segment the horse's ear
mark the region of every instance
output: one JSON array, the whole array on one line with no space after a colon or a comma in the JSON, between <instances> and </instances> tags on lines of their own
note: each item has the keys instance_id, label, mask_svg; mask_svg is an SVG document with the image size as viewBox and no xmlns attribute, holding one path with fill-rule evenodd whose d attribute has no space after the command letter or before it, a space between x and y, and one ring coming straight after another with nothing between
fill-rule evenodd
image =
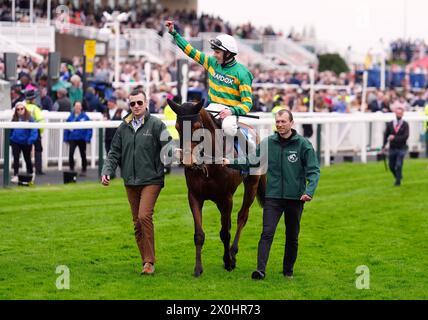
<instances>
[{"instance_id":1,"label":"horse's ear","mask_svg":"<svg viewBox=\"0 0 428 320\"><path fill-rule=\"evenodd\" d=\"M180 112L180 108L181 106L175 102L169 99L167 99L167 102L168 104L174 112L178 115Z\"/></svg>"},{"instance_id":2,"label":"horse's ear","mask_svg":"<svg viewBox=\"0 0 428 320\"><path fill-rule=\"evenodd\" d=\"M204 99L203 99L197 103L196 104L194 107L195 113L199 113L199 112L202 108L204 104L205 100L204 102Z\"/></svg>"}]
</instances>

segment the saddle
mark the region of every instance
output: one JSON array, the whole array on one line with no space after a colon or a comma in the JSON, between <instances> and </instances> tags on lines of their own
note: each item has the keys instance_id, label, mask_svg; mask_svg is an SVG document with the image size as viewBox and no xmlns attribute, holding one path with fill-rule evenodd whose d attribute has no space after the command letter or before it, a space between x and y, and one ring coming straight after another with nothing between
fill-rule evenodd
<instances>
[{"instance_id":1,"label":"saddle","mask_svg":"<svg viewBox=\"0 0 428 320\"><path fill-rule=\"evenodd\" d=\"M253 126L237 121L238 128L237 132L234 138L234 157L241 156L248 156L250 152L255 152L256 147L259 142L259 138ZM214 115L210 114L211 118L218 128L222 128L222 123L221 119L216 118ZM250 171L246 170L240 170L241 175L248 175ZM225 136L223 142L226 146L226 138ZM225 147L224 151L227 155L226 147Z\"/></svg>"},{"instance_id":2,"label":"saddle","mask_svg":"<svg viewBox=\"0 0 428 320\"><path fill-rule=\"evenodd\" d=\"M256 132L253 127L242 122L237 121L238 130L234 140L234 147L236 152L239 153L240 151L247 155L250 150L248 149L249 144L253 144L255 147L258 143L258 137ZM222 128L222 120L215 117L213 114L209 113L213 121L218 128ZM239 141L245 141L245 145L241 146Z\"/></svg>"}]
</instances>

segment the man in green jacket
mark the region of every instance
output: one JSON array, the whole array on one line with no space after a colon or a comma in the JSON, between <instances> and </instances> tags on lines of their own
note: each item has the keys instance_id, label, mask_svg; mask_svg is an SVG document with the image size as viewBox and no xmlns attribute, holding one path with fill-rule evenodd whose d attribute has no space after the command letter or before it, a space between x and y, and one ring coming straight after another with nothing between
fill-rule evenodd
<instances>
[{"instance_id":1,"label":"man in green jacket","mask_svg":"<svg viewBox=\"0 0 428 320\"><path fill-rule=\"evenodd\" d=\"M297 133L292 127L294 123L292 113L284 108L276 113L275 119L277 132L262 141L262 147L258 149L257 155L260 159L258 166L268 165L266 175L267 181L263 214L263 229L258 246L258 261L257 270L252 273L252 279L264 279L270 249L277 225L283 213L286 227L286 237L285 252L283 262L283 275L289 278L293 278L293 268L297 257L300 222L305 202L311 201L314 195L320 175L320 171L316 154L310 142L305 138ZM224 159L223 163L237 169L247 169L251 166L248 159L239 158L230 163L229 159ZM267 150L267 154L261 154L260 150Z\"/></svg>"},{"instance_id":2,"label":"man in green jacket","mask_svg":"<svg viewBox=\"0 0 428 320\"><path fill-rule=\"evenodd\" d=\"M143 91L135 90L130 94L129 103L131 113L125 117L123 122L118 128L112 140L111 147L102 170L102 184L108 187L111 177L119 164L121 168L121 172L124 182L133 217L136 240L141 256L143 264L142 274L154 274L155 256L153 214L156 201L164 184L164 166L161 160L161 150L168 142L168 132L163 122L157 118L151 116L147 110L148 100Z\"/></svg>"}]
</instances>

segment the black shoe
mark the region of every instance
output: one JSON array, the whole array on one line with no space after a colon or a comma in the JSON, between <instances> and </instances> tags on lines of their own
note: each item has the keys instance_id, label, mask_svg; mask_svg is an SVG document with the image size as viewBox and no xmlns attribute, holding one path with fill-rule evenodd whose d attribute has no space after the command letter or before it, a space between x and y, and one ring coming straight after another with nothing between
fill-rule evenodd
<instances>
[{"instance_id":1,"label":"black shoe","mask_svg":"<svg viewBox=\"0 0 428 320\"><path fill-rule=\"evenodd\" d=\"M37 171L36 174L37 175L45 175L45 173L41 171Z\"/></svg>"},{"instance_id":2,"label":"black shoe","mask_svg":"<svg viewBox=\"0 0 428 320\"><path fill-rule=\"evenodd\" d=\"M401 184L401 182L400 181L396 181L394 184L394 186L400 186Z\"/></svg>"},{"instance_id":3,"label":"black shoe","mask_svg":"<svg viewBox=\"0 0 428 320\"><path fill-rule=\"evenodd\" d=\"M257 270L252 273L251 278L257 280L263 280L265 277L265 273L261 271L260 271Z\"/></svg>"},{"instance_id":4,"label":"black shoe","mask_svg":"<svg viewBox=\"0 0 428 320\"><path fill-rule=\"evenodd\" d=\"M286 278L291 279L293 278L293 272L283 272L283 274Z\"/></svg>"}]
</instances>

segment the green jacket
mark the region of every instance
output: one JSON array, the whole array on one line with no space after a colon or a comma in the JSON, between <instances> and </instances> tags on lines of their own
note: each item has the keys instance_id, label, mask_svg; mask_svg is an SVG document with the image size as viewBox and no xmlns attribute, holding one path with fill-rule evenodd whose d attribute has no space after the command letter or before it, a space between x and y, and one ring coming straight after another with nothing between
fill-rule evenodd
<instances>
[{"instance_id":1,"label":"green jacket","mask_svg":"<svg viewBox=\"0 0 428 320\"><path fill-rule=\"evenodd\" d=\"M77 101L83 102L83 92L82 88L70 87L69 92L70 104L71 102L72 107L74 107L74 103Z\"/></svg>"},{"instance_id":2,"label":"green jacket","mask_svg":"<svg viewBox=\"0 0 428 320\"><path fill-rule=\"evenodd\" d=\"M123 122L118 128L113 138L110 151L107 156L102 171L102 175L113 175L118 165L120 166L124 184L128 186L153 185L164 185L164 166L160 157L161 148L168 143L168 139L162 139L167 141L161 141L161 133L163 138L169 136L162 121L146 112L142 125L135 131L132 125L133 115L131 114L125 117Z\"/></svg>"},{"instance_id":3,"label":"green jacket","mask_svg":"<svg viewBox=\"0 0 428 320\"><path fill-rule=\"evenodd\" d=\"M320 170L316 154L310 142L306 138L296 133L294 128L292 137L282 146L280 140L279 134L275 133L262 141L262 148L258 147L256 154L260 159L258 162L252 161L256 165L251 165L248 159L239 158L234 160L229 167L247 170L251 167L257 167L262 162L267 160L267 183L265 196L268 198L299 200L303 193L313 197L320 177ZM267 148L267 159L266 158L266 146Z\"/></svg>"}]
</instances>

